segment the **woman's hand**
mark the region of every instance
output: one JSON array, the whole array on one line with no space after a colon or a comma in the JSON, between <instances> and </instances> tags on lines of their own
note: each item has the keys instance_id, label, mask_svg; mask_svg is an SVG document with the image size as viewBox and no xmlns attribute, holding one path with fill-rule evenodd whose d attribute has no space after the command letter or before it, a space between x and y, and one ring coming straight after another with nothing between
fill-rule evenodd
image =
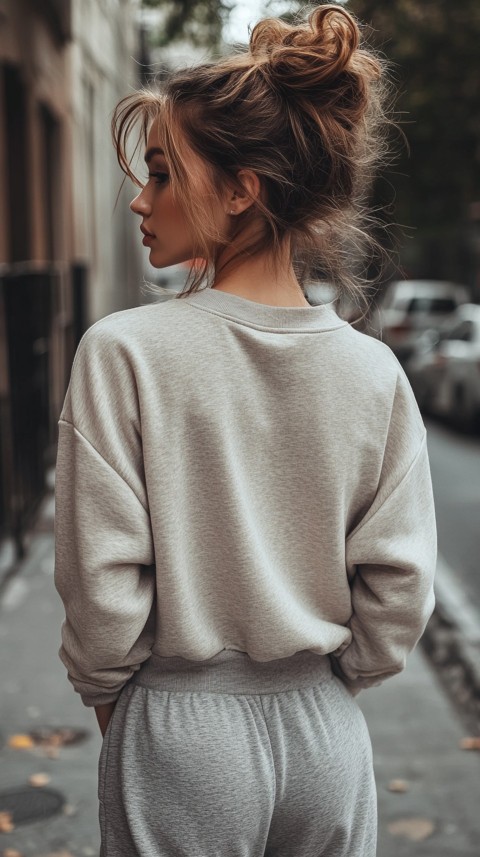
<instances>
[{"instance_id":1,"label":"woman's hand","mask_svg":"<svg viewBox=\"0 0 480 857\"><path fill-rule=\"evenodd\" d=\"M116 702L115 700L114 702L102 705L95 706L95 711L97 719L103 737L104 736L108 726L111 717L115 708Z\"/></svg>"}]
</instances>

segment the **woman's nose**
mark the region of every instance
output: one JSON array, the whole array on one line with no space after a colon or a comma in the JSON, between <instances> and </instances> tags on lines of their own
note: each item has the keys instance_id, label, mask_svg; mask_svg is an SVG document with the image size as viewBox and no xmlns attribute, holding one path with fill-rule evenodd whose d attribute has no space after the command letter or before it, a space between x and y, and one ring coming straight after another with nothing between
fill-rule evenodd
<instances>
[{"instance_id":1,"label":"woman's nose","mask_svg":"<svg viewBox=\"0 0 480 857\"><path fill-rule=\"evenodd\" d=\"M144 188L131 202L130 205L130 209L135 213L142 215L147 215L150 211L150 205L144 194Z\"/></svg>"}]
</instances>

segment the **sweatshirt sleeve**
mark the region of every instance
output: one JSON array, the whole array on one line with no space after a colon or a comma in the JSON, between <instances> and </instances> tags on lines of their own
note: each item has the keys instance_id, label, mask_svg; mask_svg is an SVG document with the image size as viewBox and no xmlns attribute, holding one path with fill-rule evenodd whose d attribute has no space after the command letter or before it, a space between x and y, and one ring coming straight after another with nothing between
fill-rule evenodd
<instances>
[{"instance_id":1,"label":"sweatshirt sleeve","mask_svg":"<svg viewBox=\"0 0 480 857\"><path fill-rule=\"evenodd\" d=\"M88 330L78 347L64 404L60 417L55 487L55 585L65 607L59 655L68 672L68 678L86 706L94 706L114 701L129 678L150 655L154 637L155 611L155 572L153 544L144 479L134 379L129 361L109 334L108 325L97 324Z\"/></svg>"},{"instance_id":2,"label":"sweatshirt sleeve","mask_svg":"<svg viewBox=\"0 0 480 857\"><path fill-rule=\"evenodd\" d=\"M434 601L433 583L437 556L437 533L433 493L427 447L427 434L413 392L401 364L385 450L380 484L372 506L346 539L346 564L351 586L352 613L348 624L351 632L351 641L332 657L332 668L355 695L363 688L379 684L404 669L407 656L419 640L433 611Z\"/></svg>"}]
</instances>

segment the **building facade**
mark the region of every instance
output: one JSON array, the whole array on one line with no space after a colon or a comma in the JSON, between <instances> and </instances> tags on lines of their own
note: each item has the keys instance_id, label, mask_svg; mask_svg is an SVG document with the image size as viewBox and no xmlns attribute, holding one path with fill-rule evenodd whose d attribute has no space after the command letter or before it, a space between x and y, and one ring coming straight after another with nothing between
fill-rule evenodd
<instances>
[{"instance_id":1,"label":"building facade","mask_svg":"<svg viewBox=\"0 0 480 857\"><path fill-rule=\"evenodd\" d=\"M124 187L115 205L122 179L110 138L110 115L116 102L138 84L136 57L138 49L137 10L134 0L0 0L0 317L0 538L11 538L22 551L22 536L44 493L45 475L54 458L58 419L76 346L84 330L99 317L138 303L141 274L141 252L128 202L133 193Z\"/></svg>"}]
</instances>

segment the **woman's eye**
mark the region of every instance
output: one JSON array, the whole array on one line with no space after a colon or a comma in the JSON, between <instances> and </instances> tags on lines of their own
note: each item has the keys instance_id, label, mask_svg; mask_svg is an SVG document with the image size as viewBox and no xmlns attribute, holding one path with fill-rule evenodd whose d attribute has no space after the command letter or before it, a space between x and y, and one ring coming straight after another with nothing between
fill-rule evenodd
<instances>
[{"instance_id":1,"label":"woman's eye","mask_svg":"<svg viewBox=\"0 0 480 857\"><path fill-rule=\"evenodd\" d=\"M168 180L168 174L161 172L154 172L148 174L149 179L150 178L155 178L156 182L156 184L161 184L165 183L166 180Z\"/></svg>"}]
</instances>

